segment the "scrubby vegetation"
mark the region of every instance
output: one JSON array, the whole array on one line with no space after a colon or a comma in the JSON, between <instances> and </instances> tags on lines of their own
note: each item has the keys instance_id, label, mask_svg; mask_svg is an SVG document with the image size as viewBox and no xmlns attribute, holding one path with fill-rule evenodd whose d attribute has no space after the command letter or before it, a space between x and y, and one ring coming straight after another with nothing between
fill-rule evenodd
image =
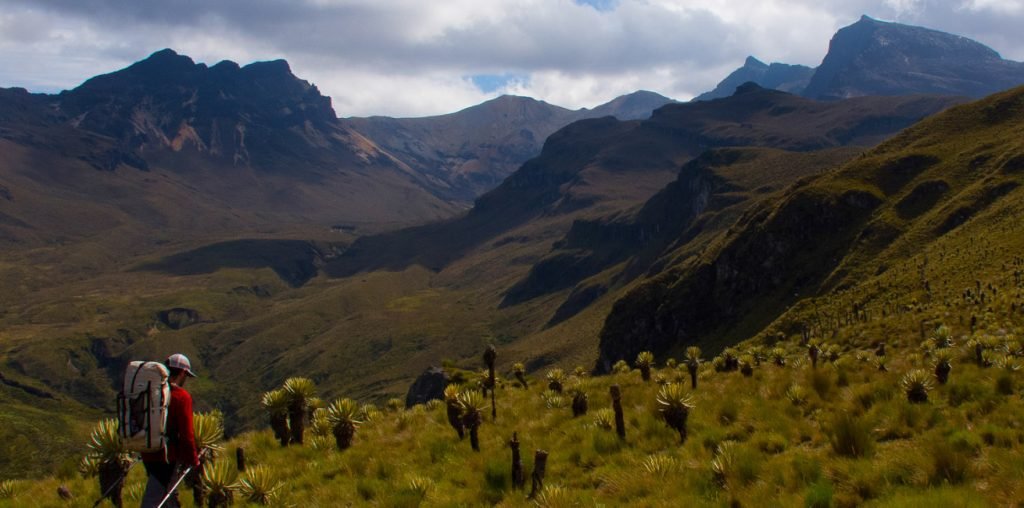
<instances>
[{"instance_id":1,"label":"scrubby vegetation","mask_svg":"<svg viewBox=\"0 0 1024 508\"><path fill-rule=\"evenodd\" d=\"M819 343L820 359L816 368L800 340L780 342L768 350L749 344L728 352L741 367L728 371L724 356L698 365L699 388L691 387L689 362L659 369L650 358L651 378L665 378L664 384L646 382L641 371L625 370L606 376L551 375L567 385L564 394L539 384L523 388L511 379L495 381L495 398L504 411L498 420L487 417L489 405L475 381L450 386L443 401L387 412L343 398L313 412L305 444L280 447L280 435L272 428L243 434L220 444L221 415L196 415L197 430L204 444L232 452L209 455L195 489L201 489L207 506L226 506L232 503L332 506L342 503L389 506L508 506L621 505L736 504L754 507L769 499L783 505L852 506L868 503L914 507L939 501L961 505L1009 505L1024 501L1019 475L1024 468L1024 407L1018 363L1024 348L1014 330L993 325L974 329L950 327L950 340L940 348L923 339L926 355L917 341L890 337L885 348ZM0 502L18 506L66 506L56 492L61 485L75 496L69 505L84 505L99 496L99 483L69 473L37 481L5 482L0 488ZM98 425L82 474L95 474L97 460L123 460L106 422ZM123 492L129 504L142 492L143 472L131 470ZM1002 362L976 362L976 345L982 341ZM620 395L624 439L615 434L614 392ZM940 384L933 365L945 360L957 374ZM582 395L594 413L584 419L576 401ZM469 446L450 428L457 424L471 437ZM244 449L246 468L229 457ZM546 461L541 472L534 461L542 451ZM337 446L317 445L333 434ZM878 369L880 351L887 360L885 371ZM188 507L201 499L184 494Z\"/></svg>"}]
</instances>

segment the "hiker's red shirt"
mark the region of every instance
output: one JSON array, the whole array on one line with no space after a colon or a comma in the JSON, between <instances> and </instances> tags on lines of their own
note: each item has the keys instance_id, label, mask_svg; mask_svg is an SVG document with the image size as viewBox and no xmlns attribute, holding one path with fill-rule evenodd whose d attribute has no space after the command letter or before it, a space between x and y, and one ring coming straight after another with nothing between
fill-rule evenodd
<instances>
[{"instance_id":1,"label":"hiker's red shirt","mask_svg":"<svg viewBox=\"0 0 1024 508\"><path fill-rule=\"evenodd\" d=\"M198 465L199 461L194 437L193 420L193 405L191 395L184 389L171 383L171 395L168 408L168 417L166 429L167 443L166 455L162 452L143 453L143 460L147 462L156 462L179 463L193 466Z\"/></svg>"}]
</instances>

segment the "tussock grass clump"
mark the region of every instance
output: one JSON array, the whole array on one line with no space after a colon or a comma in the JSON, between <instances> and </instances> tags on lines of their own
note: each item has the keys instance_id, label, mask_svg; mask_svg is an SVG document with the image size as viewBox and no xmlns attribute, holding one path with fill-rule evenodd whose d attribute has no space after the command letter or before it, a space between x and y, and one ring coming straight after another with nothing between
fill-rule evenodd
<instances>
[{"instance_id":1,"label":"tussock grass clump","mask_svg":"<svg viewBox=\"0 0 1024 508\"><path fill-rule=\"evenodd\" d=\"M870 455L874 449L875 443L872 433L872 426L865 418L856 416L845 410L836 416L829 423L828 432L833 451L841 456L850 457L862 457Z\"/></svg>"}]
</instances>

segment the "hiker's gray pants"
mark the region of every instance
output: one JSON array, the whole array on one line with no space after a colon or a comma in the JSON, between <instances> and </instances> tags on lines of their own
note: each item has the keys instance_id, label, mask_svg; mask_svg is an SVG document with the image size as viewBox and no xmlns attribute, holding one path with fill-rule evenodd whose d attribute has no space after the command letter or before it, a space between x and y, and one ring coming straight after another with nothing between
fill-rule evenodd
<instances>
[{"instance_id":1,"label":"hiker's gray pants","mask_svg":"<svg viewBox=\"0 0 1024 508\"><path fill-rule=\"evenodd\" d=\"M155 464L145 463L148 477L145 490L141 502L141 508L156 508L167 494L167 489L169 489L177 479L175 473L178 468L174 465L170 464ZM176 491L175 491L163 506L166 508L180 508Z\"/></svg>"}]
</instances>

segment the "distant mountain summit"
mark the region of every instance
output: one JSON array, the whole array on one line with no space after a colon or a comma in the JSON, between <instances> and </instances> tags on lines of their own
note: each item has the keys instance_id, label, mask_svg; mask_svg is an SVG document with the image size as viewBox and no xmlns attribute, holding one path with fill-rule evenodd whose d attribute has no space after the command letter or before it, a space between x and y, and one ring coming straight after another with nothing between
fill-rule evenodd
<instances>
[{"instance_id":1,"label":"distant mountain summit","mask_svg":"<svg viewBox=\"0 0 1024 508\"><path fill-rule=\"evenodd\" d=\"M753 82L763 87L789 92L820 100L830 100L871 95L940 94L978 98L1024 83L1024 64L1004 59L995 51L971 39L926 28L879 21L864 15L859 21L838 31L830 42L829 50L820 66L814 69L803 66L774 63L767 65L753 57L748 57L744 65L729 75L712 90L698 96L694 100L708 100L729 96L739 86L746 82Z\"/></svg>"},{"instance_id":2,"label":"distant mountain summit","mask_svg":"<svg viewBox=\"0 0 1024 508\"><path fill-rule=\"evenodd\" d=\"M295 145L325 147L335 128L336 117L329 97L322 96L315 86L293 75L287 62L280 60L253 63L243 67L227 60L209 67L166 48L122 70L92 78L73 90L64 92L57 97L60 109L76 127L112 137L127 151L140 153L163 149L178 151L189 149L226 159L236 164L250 164L265 168L273 167L273 161L251 157L254 150L268 155L299 150Z\"/></svg>"},{"instance_id":3,"label":"distant mountain summit","mask_svg":"<svg viewBox=\"0 0 1024 508\"><path fill-rule=\"evenodd\" d=\"M610 116L623 120L639 120L649 118L654 110L675 101L653 92L637 91L591 109L571 110L527 97L505 95L451 114L418 118L371 117L341 119L342 123L410 167L427 187L440 196L468 204L482 194L494 188L529 159L539 154L545 139L557 130L577 120Z\"/></svg>"},{"instance_id":4,"label":"distant mountain summit","mask_svg":"<svg viewBox=\"0 0 1024 508\"><path fill-rule=\"evenodd\" d=\"M838 31L831 41L829 51L803 94L811 98L832 99L866 95L896 95L910 93L928 93L967 96L977 98L1024 83L1024 64L1002 59L998 53L984 45L967 38L921 27L883 22L864 16L856 23Z\"/></svg>"},{"instance_id":5,"label":"distant mountain summit","mask_svg":"<svg viewBox=\"0 0 1024 508\"><path fill-rule=\"evenodd\" d=\"M796 94L800 94L808 84L815 70L807 66L778 63L767 64L750 55L742 67L733 72L717 85L714 90L701 94L693 100L697 101L708 100L730 96L741 85L748 82L756 83L764 88L773 89Z\"/></svg>"}]
</instances>

